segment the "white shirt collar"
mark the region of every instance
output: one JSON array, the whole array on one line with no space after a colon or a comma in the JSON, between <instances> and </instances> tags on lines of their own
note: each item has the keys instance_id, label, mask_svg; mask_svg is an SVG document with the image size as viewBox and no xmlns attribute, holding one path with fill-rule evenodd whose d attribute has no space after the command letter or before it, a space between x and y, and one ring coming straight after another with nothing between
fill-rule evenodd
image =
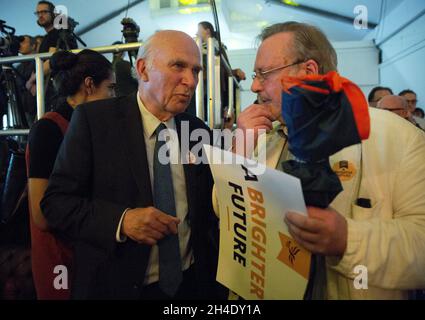
<instances>
[{"instance_id":1,"label":"white shirt collar","mask_svg":"<svg viewBox=\"0 0 425 320\"><path fill-rule=\"evenodd\" d=\"M144 134L147 138L151 138L155 131L158 127L160 125L161 121L148 110L147 109L141 99L138 90L137 95L137 100L140 112L141 112L142 120L143 122ZM175 122L174 117L167 121L161 123L164 123L168 129L172 129L175 130Z\"/></svg>"}]
</instances>

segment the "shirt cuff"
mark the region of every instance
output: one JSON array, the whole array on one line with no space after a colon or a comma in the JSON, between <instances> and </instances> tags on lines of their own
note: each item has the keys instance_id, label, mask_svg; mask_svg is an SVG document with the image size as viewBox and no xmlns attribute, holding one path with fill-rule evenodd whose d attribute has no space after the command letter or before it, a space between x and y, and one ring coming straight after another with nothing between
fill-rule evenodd
<instances>
[{"instance_id":1,"label":"shirt cuff","mask_svg":"<svg viewBox=\"0 0 425 320\"><path fill-rule=\"evenodd\" d=\"M365 236L364 230L367 230L367 226L358 221L347 219L347 245L345 253L342 257L326 257L327 264L330 268L339 273L347 277L355 278L354 269L355 265L359 264L357 259L359 252L362 240Z\"/></svg>"},{"instance_id":2,"label":"shirt cuff","mask_svg":"<svg viewBox=\"0 0 425 320\"><path fill-rule=\"evenodd\" d=\"M119 243L123 243L127 240L127 236L121 234L122 225L124 217L128 210L132 209L130 208L126 208L123 213L119 222L118 227L116 233L116 241Z\"/></svg>"}]
</instances>

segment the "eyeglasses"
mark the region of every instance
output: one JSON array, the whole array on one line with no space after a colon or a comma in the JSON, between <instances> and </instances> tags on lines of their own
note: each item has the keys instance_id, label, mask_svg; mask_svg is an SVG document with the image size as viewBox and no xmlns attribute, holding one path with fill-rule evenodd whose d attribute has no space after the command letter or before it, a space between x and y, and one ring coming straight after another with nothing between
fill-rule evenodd
<instances>
[{"instance_id":1,"label":"eyeglasses","mask_svg":"<svg viewBox=\"0 0 425 320\"><path fill-rule=\"evenodd\" d=\"M405 112L406 110L406 112L408 111L404 108L396 108L392 109L388 108L382 108L380 109L385 110L393 112L401 111Z\"/></svg>"},{"instance_id":2,"label":"eyeglasses","mask_svg":"<svg viewBox=\"0 0 425 320\"><path fill-rule=\"evenodd\" d=\"M253 75L252 73L252 78L253 80L258 79L259 82L262 83L267 79L267 76L276 71L285 69L286 68L300 64L306 62L306 60L299 60L291 64L278 67L263 71L254 71Z\"/></svg>"},{"instance_id":3,"label":"eyeglasses","mask_svg":"<svg viewBox=\"0 0 425 320\"><path fill-rule=\"evenodd\" d=\"M415 100L407 100L406 98L407 103L409 104L416 105L418 101L419 100L413 99Z\"/></svg>"},{"instance_id":4,"label":"eyeglasses","mask_svg":"<svg viewBox=\"0 0 425 320\"><path fill-rule=\"evenodd\" d=\"M38 16L41 15L49 14L51 12L47 10L42 10L34 12L34 15Z\"/></svg>"}]
</instances>

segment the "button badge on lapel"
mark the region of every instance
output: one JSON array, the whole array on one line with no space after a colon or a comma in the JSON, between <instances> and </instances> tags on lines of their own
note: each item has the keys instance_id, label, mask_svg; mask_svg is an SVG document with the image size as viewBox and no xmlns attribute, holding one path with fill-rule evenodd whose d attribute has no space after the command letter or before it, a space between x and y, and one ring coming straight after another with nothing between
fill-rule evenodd
<instances>
[{"instance_id":1,"label":"button badge on lapel","mask_svg":"<svg viewBox=\"0 0 425 320\"><path fill-rule=\"evenodd\" d=\"M349 181L352 180L355 176L357 171L355 165L351 162L346 160L342 160L333 164L332 170L336 173L339 178L341 182Z\"/></svg>"}]
</instances>

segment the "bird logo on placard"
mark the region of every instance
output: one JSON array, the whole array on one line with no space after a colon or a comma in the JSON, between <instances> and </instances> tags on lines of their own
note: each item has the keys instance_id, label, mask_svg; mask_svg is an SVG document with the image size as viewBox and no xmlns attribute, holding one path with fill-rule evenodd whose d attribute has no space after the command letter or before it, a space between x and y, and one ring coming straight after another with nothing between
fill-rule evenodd
<instances>
[{"instance_id":1,"label":"bird logo on placard","mask_svg":"<svg viewBox=\"0 0 425 320\"><path fill-rule=\"evenodd\" d=\"M277 257L278 260L296 272L304 278L309 279L311 260L311 253L298 244L295 240L281 232L277 232L280 239L281 247L279 254Z\"/></svg>"},{"instance_id":2,"label":"bird logo on placard","mask_svg":"<svg viewBox=\"0 0 425 320\"><path fill-rule=\"evenodd\" d=\"M286 244L289 250L289 254L288 258L292 265L294 264L296 256L300 251L300 249L296 246L291 247L291 241L288 241L287 244Z\"/></svg>"}]
</instances>

